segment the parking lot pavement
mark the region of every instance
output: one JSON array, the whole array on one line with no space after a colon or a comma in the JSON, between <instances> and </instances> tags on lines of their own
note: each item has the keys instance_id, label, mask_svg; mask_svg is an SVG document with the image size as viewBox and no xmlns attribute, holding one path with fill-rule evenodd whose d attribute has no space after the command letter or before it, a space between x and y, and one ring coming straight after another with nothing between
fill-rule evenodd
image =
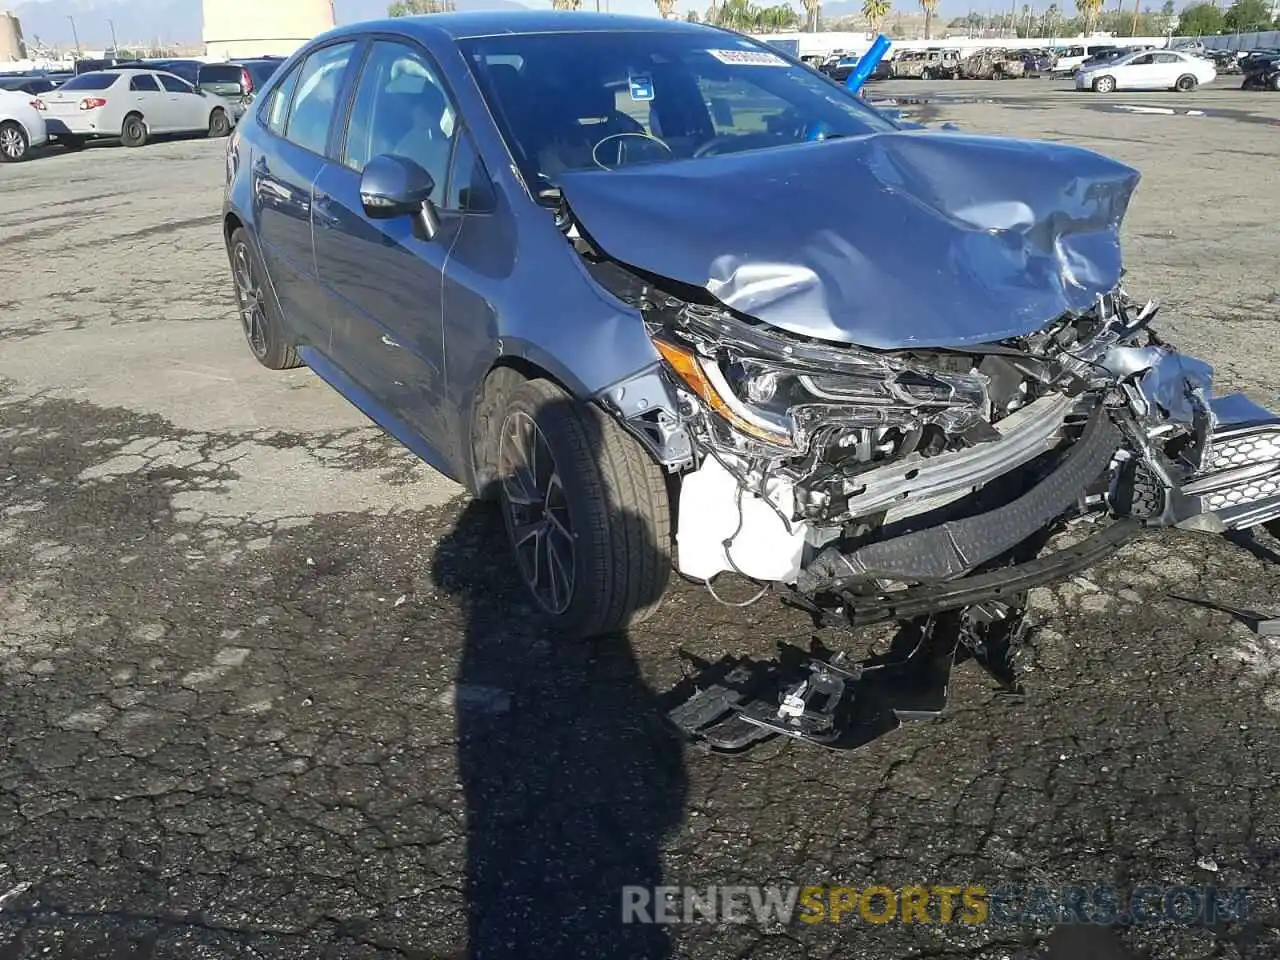
<instances>
[{"instance_id":1,"label":"parking lot pavement","mask_svg":"<svg viewBox=\"0 0 1280 960\"><path fill-rule=\"evenodd\" d=\"M0 957L484 957L995 958L1045 956L1049 925L696 923L660 927L620 924L622 884L1070 885L1251 887L1249 919L1211 926L1132 926L1115 937L1138 957L1240 960L1280 955L1276 879L1280 874L1280 642L1258 638L1230 615L1173 598L1178 593L1263 612L1280 604L1280 545L1168 533L1141 540L1086 575L1035 595L1023 699L1000 698L976 669L958 670L945 718L909 726L850 755L775 743L734 761L679 748L655 722L657 696L680 679L678 652L771 654L777 641L808 642L809 622L771 603L729 610L682 582L653 622L614 643L569 650L537 631L508 568L499 519L420 466L305 370L271 375L241 345L218 227L222 144L196 141L48 156L0 177L0 233L5 239L0 340ZM910 109L972 130L1046 136L1099 148L1141 167L1145 178L1126 226L1132 292L1163 299L1160 325L1170 338L1216 363L1222 383L1275 405L1280 342L1277 128L1280 98L1205 90L1183 100L1223 111L1222 116L1124 114L1034 81L909 87L937 99ZM881 635L823 638L861 652Z\"/></svg>"}]
</instances>

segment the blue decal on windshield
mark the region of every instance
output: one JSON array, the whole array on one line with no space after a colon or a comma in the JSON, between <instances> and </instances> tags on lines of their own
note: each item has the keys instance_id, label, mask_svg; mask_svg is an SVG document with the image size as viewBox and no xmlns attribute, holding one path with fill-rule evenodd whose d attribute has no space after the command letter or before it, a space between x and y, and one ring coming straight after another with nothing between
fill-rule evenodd
<instances>
[{"instance_id":1,"label":"blue decal on windshield","mask_svg":"<svg viewBox=\"0 0 1280 960\"><path fill-rule=\"evenodd\" d=\"M647 76L633 76L629 78L630 97L634 101L652 101L654 98L654 88L652 79Z\"/></svg>"}]
</instances>

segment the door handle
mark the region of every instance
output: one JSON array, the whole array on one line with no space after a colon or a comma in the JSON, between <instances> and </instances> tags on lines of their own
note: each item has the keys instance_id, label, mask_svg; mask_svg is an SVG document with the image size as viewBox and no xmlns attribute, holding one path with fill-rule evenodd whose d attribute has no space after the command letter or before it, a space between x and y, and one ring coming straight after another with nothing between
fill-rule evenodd
<instances>
[{"instance_id":1,"label":"door handle","mask_svg":"<svg viewBox=\"0 0 1280 960\"><path fill-rule=\"evenodd\" d=\"M313 202L313 216L316 223L324 229L337 229L341 224L341 218L332 212L333 202L330 197L323 195L315 195Z\"/></svg>"},{"instance_id":2,"label":"door handle","mask_svg":"<svg viewBox=\"0 0 1280 960\"><path fill-rule=\"evenodd\" d=\"M384 334L381 337L381 342L388 347L399 348L400 344L388 336Z\"/></svg>"}]
</instances>

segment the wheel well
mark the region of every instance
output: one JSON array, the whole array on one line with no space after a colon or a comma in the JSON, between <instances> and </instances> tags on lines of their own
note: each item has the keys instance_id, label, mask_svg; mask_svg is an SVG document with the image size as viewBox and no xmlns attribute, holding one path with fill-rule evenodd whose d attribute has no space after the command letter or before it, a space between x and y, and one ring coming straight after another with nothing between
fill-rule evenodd
<instances>
[{"instance_id":1,"label":"wheel well","mask_svg":"<svg viewBox=\"0 0 1280 960\"><path fill-rule=\"evenodd\" d=\"M237 229L241 229L244 225L240 218L235 213L228 213L224 219L224 240L229 243L231 236Z\"/></svg>"},{"instance_id":2,"label":"wheel well","mask_svg":"<svg viewBox=\"0 0 1280 960\"><path fill-rule=\"evenodd\" d=\"M497 418L504 393L520 383L529 380L548 380L572 394L570 390L555 376L535 363L520 357L509 356L498 359L489 370L477 393L471 412L469 433L470 441L470 478L474 494L480 499L492 499L497 496L496 478L493 474L493 467L497 459Z\"/></svg>"}]
</instances>

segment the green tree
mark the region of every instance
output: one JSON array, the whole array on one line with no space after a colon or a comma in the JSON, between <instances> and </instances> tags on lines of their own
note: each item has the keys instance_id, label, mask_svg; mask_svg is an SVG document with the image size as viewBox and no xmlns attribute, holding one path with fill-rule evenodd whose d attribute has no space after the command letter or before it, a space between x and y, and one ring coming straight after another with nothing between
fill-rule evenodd
<instances>
[{"instance_id":1,"label":"green tree","mask_svg":"<svg viewBox=\"0 0 1280 960\"><path fill-rule=\"evenodd\" d=\"M1095 27L1098 15L1102 7L1102 0L1075 0L1075 5L1083 21L1083 32L1090 35Z\"/></svg>"},{"instance_id":2,"label":"green tree","mask_svg":"<svg viewBox=\"0 0 1280 960\"><path fill-rule=\"evenodd\" d=\"M1223 24L1224 32L1251 32L1271 29L1272 19L1269 7L1260 0L1235 0L1223 16Z\"/></svg>"},{"instance_id":3,"label":"green tree","mask_svg":"<svg viewBox=\"0 0 1280 960\"><path fill-rule=\"evenodd\" d=\"M872 32L879 33L886 18L892 10L892 0L863 0L861 11Z\"/></svg>"},{"instance_id":4,"label":"green tree","mask_svg":"<svg viewBox=\"0 0 1280 960\"><path fill-rule=\"evenodd\" d=\"M809 31L817 31L819 27L819 23L821 10L821 0L802 0L802 4L805 11L805 29Z\"/></svg>"},{"instance_id":5,"label":"green tree","mask_svg":"<svg viewBox=\"0 0 1280 960\"><path fill-rule=\"evenodd\" d=\"M685 19L686 22L695 23L700 23L700 17L696 10L691 10L687 12Z\"/></svg>"},{"instance_id":6,"label":"green tree","mask_svg":"<svg viewBox=\"0 0 1280 960\"><path fill-rule=\"evenodd\" d=\"M655 0L661 18L668 19L674 14L675 0Z\"/></svg>"},{"instance_id":7,"label":"green tree","mask_svg":"<svg viewBox=\"0 0 1280 960\"><path fill-rule=\"evenodd\" d=\"M454 3L450 0L395 0L388 7L388 16L396 17L447 12L454 9Z\"/></svg>"},{"instance_id":8,"label":"green tree","mask_svg":"<svg viewBox=\"0 0 1280 960\"><path fill-rule=\"evenodd\" d=\"M1206 2L1200 2L1187 7L1181 12L1176 33L1180 36L1198 36L1217 35L1222 31L1223 17L1221 12L1216 5Z\"/></svg>"}]
</instances>

